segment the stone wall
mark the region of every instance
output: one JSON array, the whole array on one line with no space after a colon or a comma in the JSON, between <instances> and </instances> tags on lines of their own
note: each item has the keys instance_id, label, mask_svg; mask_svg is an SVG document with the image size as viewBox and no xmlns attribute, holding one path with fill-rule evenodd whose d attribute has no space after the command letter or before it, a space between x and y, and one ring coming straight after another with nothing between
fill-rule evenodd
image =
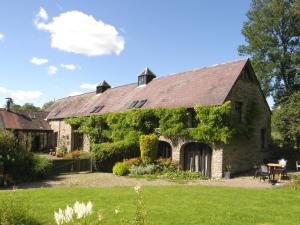
<instances>
[{"instance_id":1,"label":"stone wall","mask_svg":"<svg viewBox=\"0 0 300 225\"><path fill-rule=\"evenodd\" d=\"M60 121L50 121L50 125L53 130L53 132L57 132L57 146L59 147L64 146L66 147L68 152L74 150L74 146L73 133L72 127L68 124L67 124L62 120L58 120ZM88 137L85 133L83 136L83 149L81 150L88 152L90 151L90 142Z\"/></svg>"},{"instance_id":2,"label":"stone wall","mask_svg":"<svg viewBox=\"0 0 300 225\"><path fill-rule=\"evenodd\" d=\"M184 168L184 148L186 144L195 142L194 140L181 138L175 140L171 140L167 138L161 136L159 139L160 141L164 141L170 144L172 148L172 159L176 164L177 162L179 170ZM216 146L209 146L212 150L211 174L212 179L213 178L220 178L222 177L223 155L223 150L219 148Z\"/></svg>"},{"instance_id":3,"label":"stone wall","mask_svg":"<svg viewBox=\"0 0 300 225\"><path fill-rule=\"evenodd\" d=\"M232 113L234 113L234 102L238 101L243 103L242 111L242 115L246 114L247 107L254 101L258 110L255 114L253 120L253 132L250 138L239 137L230 144L228 145L223 145L224 154L223 161L223 170L226 165L231 165L233 173L243 172L252 169L254 165L262 163L263 159L269 157L269 146L271 139L271 129L270 125L271 121L271 114L264 97L260 90L255 78L251 70L242 72L240 77L232 89L227 99L231 101L233 106L232 109ZM263 149L262 146L261 129L266 129L265 138L265 146ZM245 122L243 116L242 117L242 122Z\"/></svg>"},{"instance_id":4,"label":"stone wall","mask_svg":"<svg viewBox=\"0 0 300 225\"><path fill-rule=\"evenodd\" d=\"M57 147L66 147L66 148L68 152L71 151L72 145L71 139L72 135L72 129L70 125L65 123L63 120L58 120L56 121L50 121L49 123L54 133L57 132Z\"/></svg>"}]
</instances>

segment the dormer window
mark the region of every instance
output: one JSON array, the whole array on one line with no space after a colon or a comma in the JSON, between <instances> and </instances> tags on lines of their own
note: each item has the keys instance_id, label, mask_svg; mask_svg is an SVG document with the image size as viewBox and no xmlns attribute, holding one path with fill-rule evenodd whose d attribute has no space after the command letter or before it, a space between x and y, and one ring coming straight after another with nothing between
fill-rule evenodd
<instances>
[{"instance_id":1,"label":"dormer window","mask_svg":"<svg viewBox=\"0 0 300 225\"><path fill-rule=\"evenodd\" d=\"M96 88L96 94L102 93L106 91L108 89L112 87L104 80L98 84Z\"/></svg>"},{"instance_id":2,"label":"dormer window","mask_svg":"<svg viewBox=\"0 0 300 225\"><path fill-rule=\"evenodd\" d=\"M152 81L155 77L156 79L156 75L148 68L145 68L143 72L138 76L138 86L143 85L145 85Z\"/></svg>"}]
</instances>

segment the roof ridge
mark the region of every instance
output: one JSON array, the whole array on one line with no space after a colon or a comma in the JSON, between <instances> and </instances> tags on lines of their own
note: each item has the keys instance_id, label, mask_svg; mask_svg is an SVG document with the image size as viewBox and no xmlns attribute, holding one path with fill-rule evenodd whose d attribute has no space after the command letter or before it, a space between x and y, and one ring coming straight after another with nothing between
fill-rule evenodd
<instances>
[{"instance_id":1,"label":"roof ridge","mask_svg":"<svg viewBox=\"0 0 300 225\"><path fill-rule=\"evenodd\" d=\"M173 76L179 75L187 73L201 70L215 67L224 65L233 63L241 61L243 61L247 62L248 58L244 59L239 59L228 61L222 63L209 65L210 66L206 66L195 68L188 70L182 71L180 72L172 73L158 77L156 79L168 77Z\"/></svg>"},{"instance_id":2,"label":"roof ridge","mask_svg":"<svg viewBox=\"0 0 300 225\"><path fill-rule=\"evenodd\" d=\"M212 64L212 65L195 68L188 70L180 72L172 73L164 75L154 78L154 80L160 79L161 78L165 78L167 77L179 75L194 71L197 71L201 70L218 66L224 65L241 61L245 61L245 62L249 59L247 58L243 59L240 59L232 60L217 64ZM82 93L77 95L71 96L67 96L56 100L55 102L59 101L64 99L71 98L83 95L94 93L96 91L89 91L91 92ZM134 82L126 84L125 84L109 88L112 89L120 88L120 87L132 85L137 83L138 82Z\"/></svg>"}]
</instances>

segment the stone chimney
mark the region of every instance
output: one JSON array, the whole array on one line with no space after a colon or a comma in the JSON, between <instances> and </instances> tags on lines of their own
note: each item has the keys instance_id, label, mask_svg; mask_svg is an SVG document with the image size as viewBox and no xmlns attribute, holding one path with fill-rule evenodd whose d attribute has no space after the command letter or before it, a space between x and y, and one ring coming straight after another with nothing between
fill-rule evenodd
<instances>
[{"instance_id":1,"label":"stone chimney","mask_svg":"<svg viewBox=\"0 0 300 225\"><path fill-rule=\"evenodd\" d=\"M13 105L13 99L8 97L7 99L6 97L6 110L9 111L10 109L12 103Z\"/></svg>"},{"instance_id":2,"label":"stone chimney","mask_svg":"<svg viewBox=\"0 0 300 225\"><path fill-rule=\"evenodd\" d=\"M106 91L108 89L112 87L104 80L98 84L96 88L96 94L102 93Z\"/></svg>"}]
</instances>

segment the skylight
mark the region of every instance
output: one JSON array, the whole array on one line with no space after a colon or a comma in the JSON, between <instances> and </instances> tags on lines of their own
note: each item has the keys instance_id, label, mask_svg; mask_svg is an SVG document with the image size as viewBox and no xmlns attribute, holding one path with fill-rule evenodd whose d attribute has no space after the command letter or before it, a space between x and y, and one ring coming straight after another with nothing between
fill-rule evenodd
<instances>
[{"instance_id":1,"label":"skylight","mask_svg":"<svg viewBox=\"0 0 300 225\"><path fill-rule=\"evenodd\" d=\"M139 101L135 101L131 102L131 103L128 107L128 109L134 108Z\"/></svg>"},{"instance_id":2,"label":"skylight","mask_svg":"<svg viewBox=\"0 0 300 225\"><path fill-rule=\"evenodd\" d=\"M141 108L147 101L147 99L146 99L139 101L135 106L135 108Z\"/></svg>"}]
</instances>

